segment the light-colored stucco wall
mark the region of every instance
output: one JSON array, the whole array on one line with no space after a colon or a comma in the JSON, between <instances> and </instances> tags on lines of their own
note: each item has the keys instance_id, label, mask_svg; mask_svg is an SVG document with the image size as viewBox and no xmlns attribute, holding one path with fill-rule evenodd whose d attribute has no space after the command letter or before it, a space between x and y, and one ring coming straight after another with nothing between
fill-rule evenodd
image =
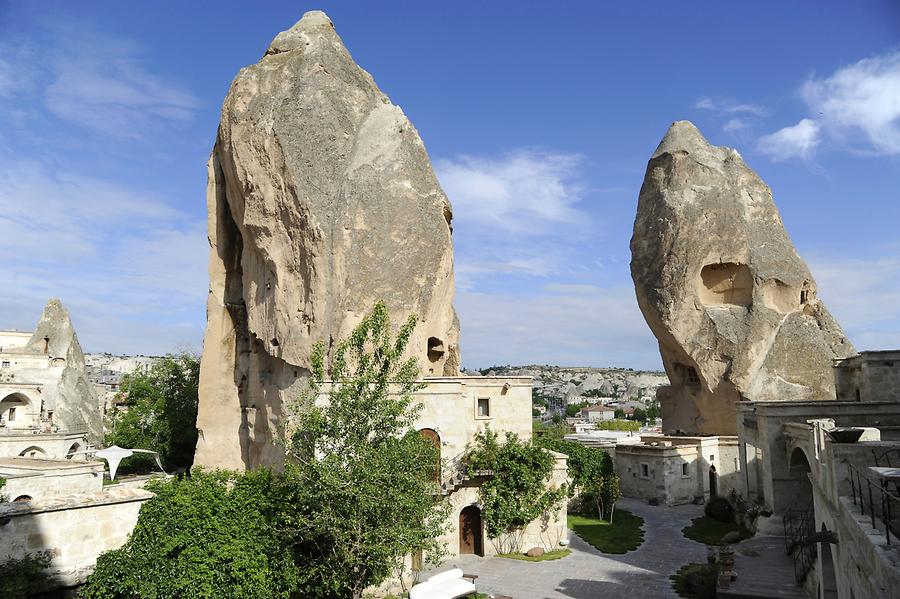
<instances>
[{"instance_id":1,"label":"light-colored stucco wall","mask_svg":"<svg viewBox=\"0 0 900 599\"><path fill-rule=\"evenodd\" d=\"M29 553L49 550L52 554L51 565L47 573L53 587L80 584L94 568L97 557L103 552L120 547L124 543L136 524L140 506L153 495L145 490L122 489L105 491L89 495L69 496L63 501L49 502L45 505L11 504L0 505L0 516L8 520L0 529L0 555L18 559Z\"/></svg>"}]
</instances>

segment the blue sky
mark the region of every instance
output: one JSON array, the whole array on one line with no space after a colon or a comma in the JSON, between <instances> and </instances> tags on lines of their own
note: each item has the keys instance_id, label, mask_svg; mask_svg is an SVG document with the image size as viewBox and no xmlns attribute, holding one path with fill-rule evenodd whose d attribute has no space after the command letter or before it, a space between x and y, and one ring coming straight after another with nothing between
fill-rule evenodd
<instances>
[{"instance_id":1,"label":"blue sky","mask_svg":"<svg viewBox=\"0 0 900 599\"><path fill-rule=\"evenodd\" d=\"M497 2L264 3L234 2L0 2L0 306L0 327L31 328L48 296L59 296L69 307L86 350L157 354L202 344L207 277L205 162L213 141L222 100L238 68L258 61L271 39L313 8L328 11L350 52L418 128L454 207L458 310L461 316L463 364L472 368L507 363L551 363L652 368L660 364L655 344L636 306L628 270L630 239L637 197L647 160L672 120L689 119L715 144L735 147L770 186L793 241L814 272L823 299L860 350L900 346L900 5L885 1L565 3Z\"/></svg>"}]
</instances>

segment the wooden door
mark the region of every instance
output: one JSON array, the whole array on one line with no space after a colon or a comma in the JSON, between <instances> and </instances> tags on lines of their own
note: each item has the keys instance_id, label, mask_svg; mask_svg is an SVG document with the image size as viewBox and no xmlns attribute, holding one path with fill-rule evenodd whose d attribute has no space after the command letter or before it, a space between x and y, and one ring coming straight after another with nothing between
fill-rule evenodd
<instances>
[{"instance_id":1,"label":"wooden door","mask_svg":"<svg viewBox=\"0 0 900 599\"><path fill-rule=\"evenodd\" d=\"M468 554L473 554L483 556L483 538L482 521L480 509L477 506L471 505L466 507L460 512L459 523L459 552L461 555Z\"/></svg>"}]
</instances>

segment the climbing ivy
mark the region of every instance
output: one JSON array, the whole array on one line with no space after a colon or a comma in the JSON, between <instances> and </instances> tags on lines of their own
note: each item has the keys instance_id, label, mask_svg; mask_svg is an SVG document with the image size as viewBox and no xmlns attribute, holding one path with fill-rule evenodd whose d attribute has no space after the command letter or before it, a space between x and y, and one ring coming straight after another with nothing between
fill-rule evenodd
<instances>
[{"instance_id":1,"label":"climbing ivy","mask_svg":"<svg viewBox=\"0 0 900 599\"><path fill-rule=\"evenodd\" d=\"M487 429L482 433L477 434L467 456L467 468L470 476L490 473L480 488L482 512L488 535L495 538L522 528L532 521L547 513L567 495L567 486L550 490L547 485L552 474L554 457L543 448L532 443L523 441L513 433L507 433L503 444L495 431Z\"/></svg>"}]
</instances>

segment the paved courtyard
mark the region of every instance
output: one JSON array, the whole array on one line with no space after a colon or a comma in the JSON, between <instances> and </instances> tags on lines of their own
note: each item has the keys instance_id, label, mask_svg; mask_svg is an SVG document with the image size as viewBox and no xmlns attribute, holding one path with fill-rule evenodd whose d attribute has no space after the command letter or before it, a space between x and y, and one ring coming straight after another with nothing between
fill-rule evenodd
<instances>
[{"instance_id":1,"label":"paved courtyard","mask_svg":"<svg viewBox=\"0 0 900 599\"><path fill-rule=\"evenodd\" d=\"M626 597L630 599L653 599L678 597L671 589L670 575L687 562L706 562L707 546L685 538L680 531L695 517L702 515L702 506L651 507L642 501L623 499L616 505L644 518L645 540L639 549L623 555L603 554L570 532L572 554L561 560L534 563L500 558L480 558L476 556L462 556L441 567L441 571L458 565L466 574L478 574L477 587L480 592L507 595L517 599L589 599Z\"/></svg>"}]
</instances>

